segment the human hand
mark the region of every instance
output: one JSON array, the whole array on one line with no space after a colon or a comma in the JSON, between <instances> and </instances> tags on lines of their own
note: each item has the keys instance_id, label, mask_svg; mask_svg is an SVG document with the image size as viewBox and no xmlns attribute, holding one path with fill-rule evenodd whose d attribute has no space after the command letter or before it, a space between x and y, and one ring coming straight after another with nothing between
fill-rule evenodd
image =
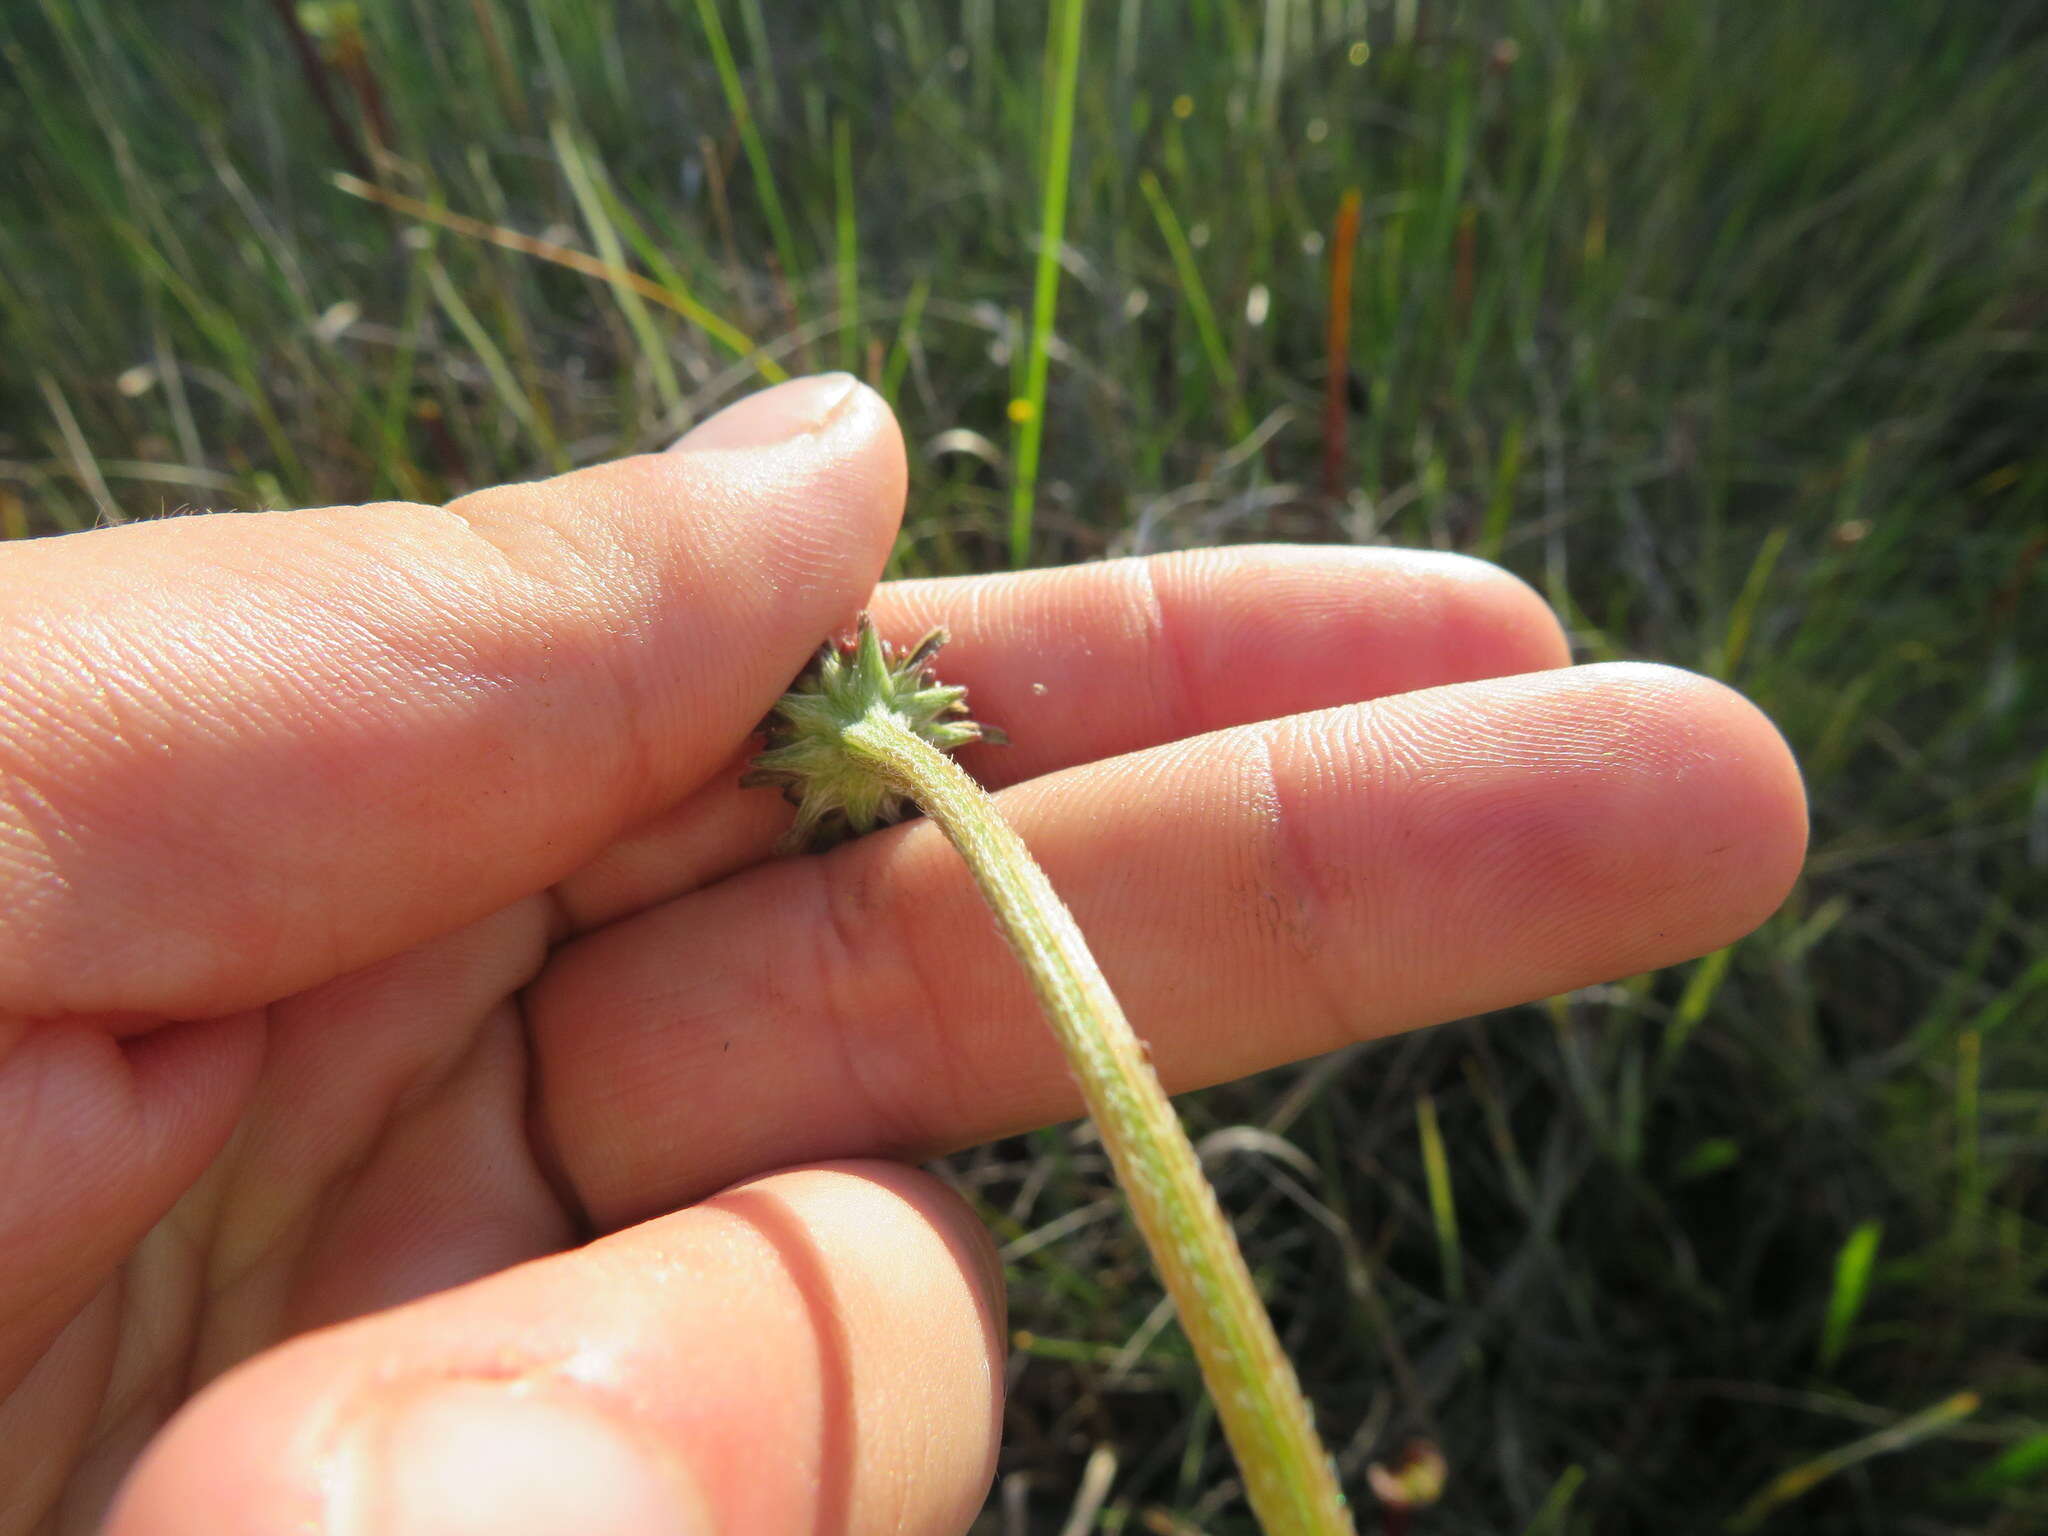
<instances>
[{"instance_id":1,"label":"human hand","mask_svg":"<svg viewBox=\"0 0 2048 1536\"><path fill-rule=\"evenodd\" d=\"M1476 562L1375 550L1233 549L1012 576L874 586L902 508L903 449L880 399L835 377L761 394L657 454L454 503L167 520L0 552L0 1532L91 1529L115 1495L114 1534L963 1531L982 1499L998 1434L1000 1275L975 1220L940 1184L896 1163L1076 1113L1075 1093L1026 987L937 831L913 823L811 860L767 858L789 808L736 782L754 723L821 639L865 603L898 638L949 625L945 672L1017 745L968 752L1076 912L1171 1088L1221 1080L1337 1045L1672 962L1732 940L1774 908L1799 865L1805 828L1798 777L1771 726L1719 685L1656 667L1570 668L1557 623L1527 587Z\"/></svg>"}]
</instances>

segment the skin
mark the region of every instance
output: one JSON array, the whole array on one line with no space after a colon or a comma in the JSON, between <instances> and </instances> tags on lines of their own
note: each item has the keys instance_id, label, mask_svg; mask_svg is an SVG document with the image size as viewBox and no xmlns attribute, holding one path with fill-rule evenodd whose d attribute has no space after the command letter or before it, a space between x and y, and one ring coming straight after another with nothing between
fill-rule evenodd
<instances>
[{"instance_id":1,"label":"skin","mask_svg":"<svg viewBox=\"0 0 2048 1536\"><path fill-rule=\"evenodd\" d=\"M875 586L902 511L905 454L885 405L843 377L783 385L712 419L674 449L453 503L169 519L0 550L0 1278L0 1532L243 1533L960 1532L980 1505L997 1445L1003 1327L998 1267L972 1215L910 1161L1077 1113L1064 1066L959 866L932 828L911 823L813 860L767 856L790 811L774 794L734 787L753 724L819 641L866 603L899 642L948 624L943 673L1018 744L967 752L1069 900L1172 1089L1690 957L1736 939L1779 904L1800 866L1806 827L1798 774L1769 722L1718 684L1658 667L1571 667L1555 617L1516 579L1466 559L1358 549L1219 549L1015 576Z\"/></svg>"}]
</instances>

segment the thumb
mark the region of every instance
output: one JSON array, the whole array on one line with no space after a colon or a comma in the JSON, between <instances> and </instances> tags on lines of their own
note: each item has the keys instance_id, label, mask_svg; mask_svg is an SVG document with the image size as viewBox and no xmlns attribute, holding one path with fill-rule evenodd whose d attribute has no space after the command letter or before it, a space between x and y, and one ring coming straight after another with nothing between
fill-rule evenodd
<instances>
[{"instance_id":1,"label":"thumb","mask_svg":"<svg viewBox=\"0 0 2048 1536\"><path fill-rule=\"evenodd\" d=\"M215 1014L269 1000L467 922L557 880L605 842L717 769L817 642L872 590L901 515L902 442L885 403L847 375L783 384L716 416L673 450L471 495L443 509L396 504L138 524L5 549L0 565L0 911L0 1015Z\"/></svg>"},{"instance_id":2,"label":"thumb","mask_svg":"<svg viewBox=\"0 0 2048 1536\"><path fill-rule=\"evenodd\" d=\"M241 1536L288 1531L320 1536L640 1536L824 1531L840 1536L964 1532L973 1521L994 1470L1003 1389L1001 1266L970 1210L928 1174L873 1161L798 1168L755 1179L681 1212L397 1308L304 1336L223 1376L171 1422L134 1471L105 1526L109 1536Z\"/></svg>"}]
</instances>

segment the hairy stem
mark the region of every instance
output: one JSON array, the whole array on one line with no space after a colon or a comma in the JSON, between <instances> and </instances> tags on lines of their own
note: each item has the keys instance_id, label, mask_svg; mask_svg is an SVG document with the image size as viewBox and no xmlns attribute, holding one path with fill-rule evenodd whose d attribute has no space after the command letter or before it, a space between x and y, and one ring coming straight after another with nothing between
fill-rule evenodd
<instances>
[{"instance_id":1,"label":"hairy stem","mask_svg":"<svg viewBox=\"0 0 2048 1536\"><path fill-rule=\"evenodd\" d=\"M1268 1536L1350 1536L1354 1529L1328 1457L1317 1438L1292 1365L1281 1348L1232 1232L1156 1073L1084 942L1077 924L1020 838L974 779L887 708L875 708L841 733L846 752L917 804L961 852L1013 952L1022 962L1079 1081L1125 1194L1190 1340L1244 1478L1252 1507Z\"/></svg>"}]
</instances>

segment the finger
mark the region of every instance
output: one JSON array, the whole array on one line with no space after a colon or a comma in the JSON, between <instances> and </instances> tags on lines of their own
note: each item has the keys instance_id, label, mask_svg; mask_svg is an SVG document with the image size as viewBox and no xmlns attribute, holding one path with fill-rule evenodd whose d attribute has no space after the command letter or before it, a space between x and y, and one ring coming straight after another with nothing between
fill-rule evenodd
<instances>
[{"instance_id":1,"label":"finger","mask_svg":"<svg viewBox=\"0 0 2048 1536\"><path fill-rule=\"evenodd\" d=\"M179 1024L125 1042L87 1021L30 1028L24 1020L0 1018L0 1518L48 1507L93 1433L109 1383L132 1382L138 1362L164 1341L124 1332L124 1309L109 1276L220 1149L256 1075L264 1047L259 1018L248 1015ZM162 1280L150 1265L182 1265L185 1256L166 1258L182 1239L169 1231L155 1253L138 1258L132 1274Z\"/></svg>"},{"instance_id":2,"label":"finger","mask_svg":"<svg viewBox=\"0 0 2048 1536\"><path fill-rule=\"evenodd\" d=\"M936 625L952 634L936 668L946 682L967 685L975 715L1007 730L1013 746L969 749L962 758L989 786L1020 782L1052 770L1235 725L1428 687L1561 666L1570 658L1562 629L1544 601L1522 581L1484 561L1427 552L1329 547L1252 546L1207 550L1014 575L894 583L879 589L872 606L882 629L907 645ZM763 857L791 814L777 797L737 788L744 753L695 793L613 845L556 892L577 928L588 929L730 873Z\"/></svg>"},{"instance_id":3,"label":"finger","mask_svg":"<svg viewBox=\"0 0 2048 1536\"><path fill-rule=\"evenodd\" d=\"M552 881L719 765L827 629L842 622L872 586L900 515L904 470L900 437L881 399L840 375L757 395L669 455L650 455L467 497L445 509L392 505L140 524L6 549L0 561L0 891L0 1000L23 1014L140 1010L201 1015L266 1000L458 926Z\"/></svg>"},{"instance_id":4,"label":"finger","mask_svg":"<svg viewBox=\"0 0 2048 1536\"><path fill-rule=\"evenodd\" d=\"M997 1267L987 1240L961 1203L925 1175L885 1164L790 1171L731 1190L693 1209L385 1314L307 1337L220 1380L167 1429L120 1495L108 1536L232 1536L288 1530L329 1535L656 1536L751 1532L960 1533L971 1522L992 1473L1000 1400L1001 1301Z\"/></svg>"},{"instance_id":5,"label":"finger","mask_svg":"<svg viewBox=\"0 0 2048 1536\"><path fill-rule=\"evenodd\" d=\"M1674 962L1733 940L1776 907L1798 869L1804 842L1803 793L1783 741L1755 708L1716 683L1668 669L1623 664L1443 688L1221 733L1062 773L1004 792L1001 804L1065 896L1171 1089L1224 1080L1356 1040L1489 1009ZM746 1170L827 1154L923 1155L1072 1116L1080 1109L1065 1066L957 857L932 825L917 823L868 837L825 858L772 864L567 945L528 999L545 1130L561 1166L600 1223L621 1222Z\"/></svg>"}]
</instances>

